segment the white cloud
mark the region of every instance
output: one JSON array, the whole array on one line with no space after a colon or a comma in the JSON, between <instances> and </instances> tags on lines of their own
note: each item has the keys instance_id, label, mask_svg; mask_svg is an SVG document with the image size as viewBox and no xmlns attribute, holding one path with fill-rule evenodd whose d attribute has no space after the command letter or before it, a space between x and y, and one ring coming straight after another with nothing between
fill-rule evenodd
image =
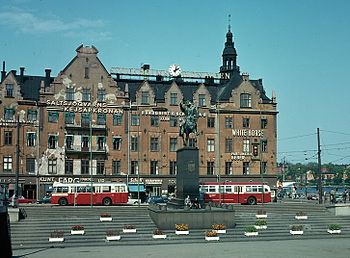
<instances>
[{"instance_id":1,"label":"white cloud","mask_svg":"<svg viewBox=\"0 0 350 258\"><path fill-rule=\"evenodd\" d=\"M39 17L33 13L16 8L5 11L0 12L0 26L6 26L15 30L19 32L27 34L46 33L54 33L59 32L67 36L88 34L86 35L100 35L104 39L109 38L109 33L101 30L105 26L105 22L99 19L97 20L91 20L80 18L69 21L65 21L59 17Z\"/></svg>"}]
</instances>

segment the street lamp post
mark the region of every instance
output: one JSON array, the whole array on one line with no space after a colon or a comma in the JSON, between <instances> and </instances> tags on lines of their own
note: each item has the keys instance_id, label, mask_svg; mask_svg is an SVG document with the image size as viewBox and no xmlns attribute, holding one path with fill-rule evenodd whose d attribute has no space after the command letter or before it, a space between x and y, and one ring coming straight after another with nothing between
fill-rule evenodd
<instances>
[{"instance_id":1,"label":"street lamp post","mask_svg":"<svg viewBox=\"0 0 350 258\"><path fill-rule=\"evenodd\" d=\"M262 207L264 207L264 192L265 194L264 185L264 181L263 172L264 172L262 168L262 120L262 112L261 108L262 108L260 105L259 110L259 114L260 122L259 120L260 126L260 141L259 146L260 144L259 157L259 162L260 172L262 188ZM260 104L262 104L262 101L260 101Z\"/></svg>"},{"instance_id":2,"label":"street lamp post","mask_svg":"<svg viewBox=\"0 0 350 258\"><path fill-rule=\"evenodd\" d=\"M89 142L90 146L90 208L94 207L93 206L93 179L92 175L93 171L92 166L93 162L92 157L92 114L91 112L90 123L90 138L89 136L90 144Z\"/></svg>"},{"instance_id":3,"label":"street lamp post","mask_svg":"<svg viewBox=\"0 0 350 258\"><path fill-rule=\"evenodd\" d=\"M17 131L16 140L16 178L15 189L14 194L12 198L12 202L11 204L13 207L18 206L18 201L19 183L19 172L20 154L20 138L19 140L20 134L20 125L19 114L17 114L17 120L16 127Z\"/></svg>"}]
</instances>

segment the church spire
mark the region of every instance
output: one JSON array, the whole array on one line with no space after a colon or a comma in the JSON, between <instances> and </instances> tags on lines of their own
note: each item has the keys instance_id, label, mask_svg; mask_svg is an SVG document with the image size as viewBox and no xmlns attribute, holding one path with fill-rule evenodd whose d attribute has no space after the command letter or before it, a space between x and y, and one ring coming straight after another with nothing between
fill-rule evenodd
<instances>
[{"instance_id":1,"label":"church spire","mask_svg":"<svg viewBox=\"0 0 350 258\"><path fill-rule=\"evenodd\" d=\"M224 79L229 79L234 71L239 73L239 68L237 65L237 54L236 50L234 46L233 37L233 35L231 31L231 15L229 15L228 18L228 31L226 34L226 40L225 45L222 56L222 60L223 62L221 67L220 68L221 77Z\"/></svg>"}]
</instances>

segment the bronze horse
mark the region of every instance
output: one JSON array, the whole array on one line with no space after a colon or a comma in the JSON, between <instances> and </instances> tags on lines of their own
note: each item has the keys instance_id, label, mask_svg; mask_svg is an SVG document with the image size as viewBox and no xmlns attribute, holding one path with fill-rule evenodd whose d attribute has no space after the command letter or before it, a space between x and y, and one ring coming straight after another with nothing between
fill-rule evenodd
<instances>
[{"instance_id":1,"label":"bronze horse","mask_svg":"<svg viewBox=\"0 0 350 258\"><path fill-rule=\"evenodd\" d=\"M197 135L197 129L198 111L197 107L193 104L188 101L187 100L185 104L181 103L180 104L180 108L181 110L185 115L180 125L180 129L179 134L182 137L184 146L189 146L189 138L190 140L189 134L193 133Z\"/></svg>"}]
</instances>

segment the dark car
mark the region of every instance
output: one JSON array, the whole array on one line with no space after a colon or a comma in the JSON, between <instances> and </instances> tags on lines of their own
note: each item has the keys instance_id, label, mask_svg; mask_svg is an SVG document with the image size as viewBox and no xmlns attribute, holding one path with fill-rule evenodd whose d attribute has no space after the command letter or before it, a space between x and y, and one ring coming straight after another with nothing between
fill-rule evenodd
<instances>
[{"instance_id":1,"label":"dark car","mask_svg":"<svg viewBox=\"0 0 350 258\"><path fill-rule=\"evenodd\" d=\"M51 196L49 195L45 195L42 199L38 200L37 201L38 204L46 204L51 203Z\"/></svg>"},{"instance_id":2,"label":"dark car","mask_svg":"<svg viewBox=\"0 0 350 258\"><path fill-rule=\"evenodd\" d=\"M149 204L153 204L166 203L168 202L168 198L167 197L157 196L153 196L149 197L147 201Z\"/></svg>"}]
</instances>

